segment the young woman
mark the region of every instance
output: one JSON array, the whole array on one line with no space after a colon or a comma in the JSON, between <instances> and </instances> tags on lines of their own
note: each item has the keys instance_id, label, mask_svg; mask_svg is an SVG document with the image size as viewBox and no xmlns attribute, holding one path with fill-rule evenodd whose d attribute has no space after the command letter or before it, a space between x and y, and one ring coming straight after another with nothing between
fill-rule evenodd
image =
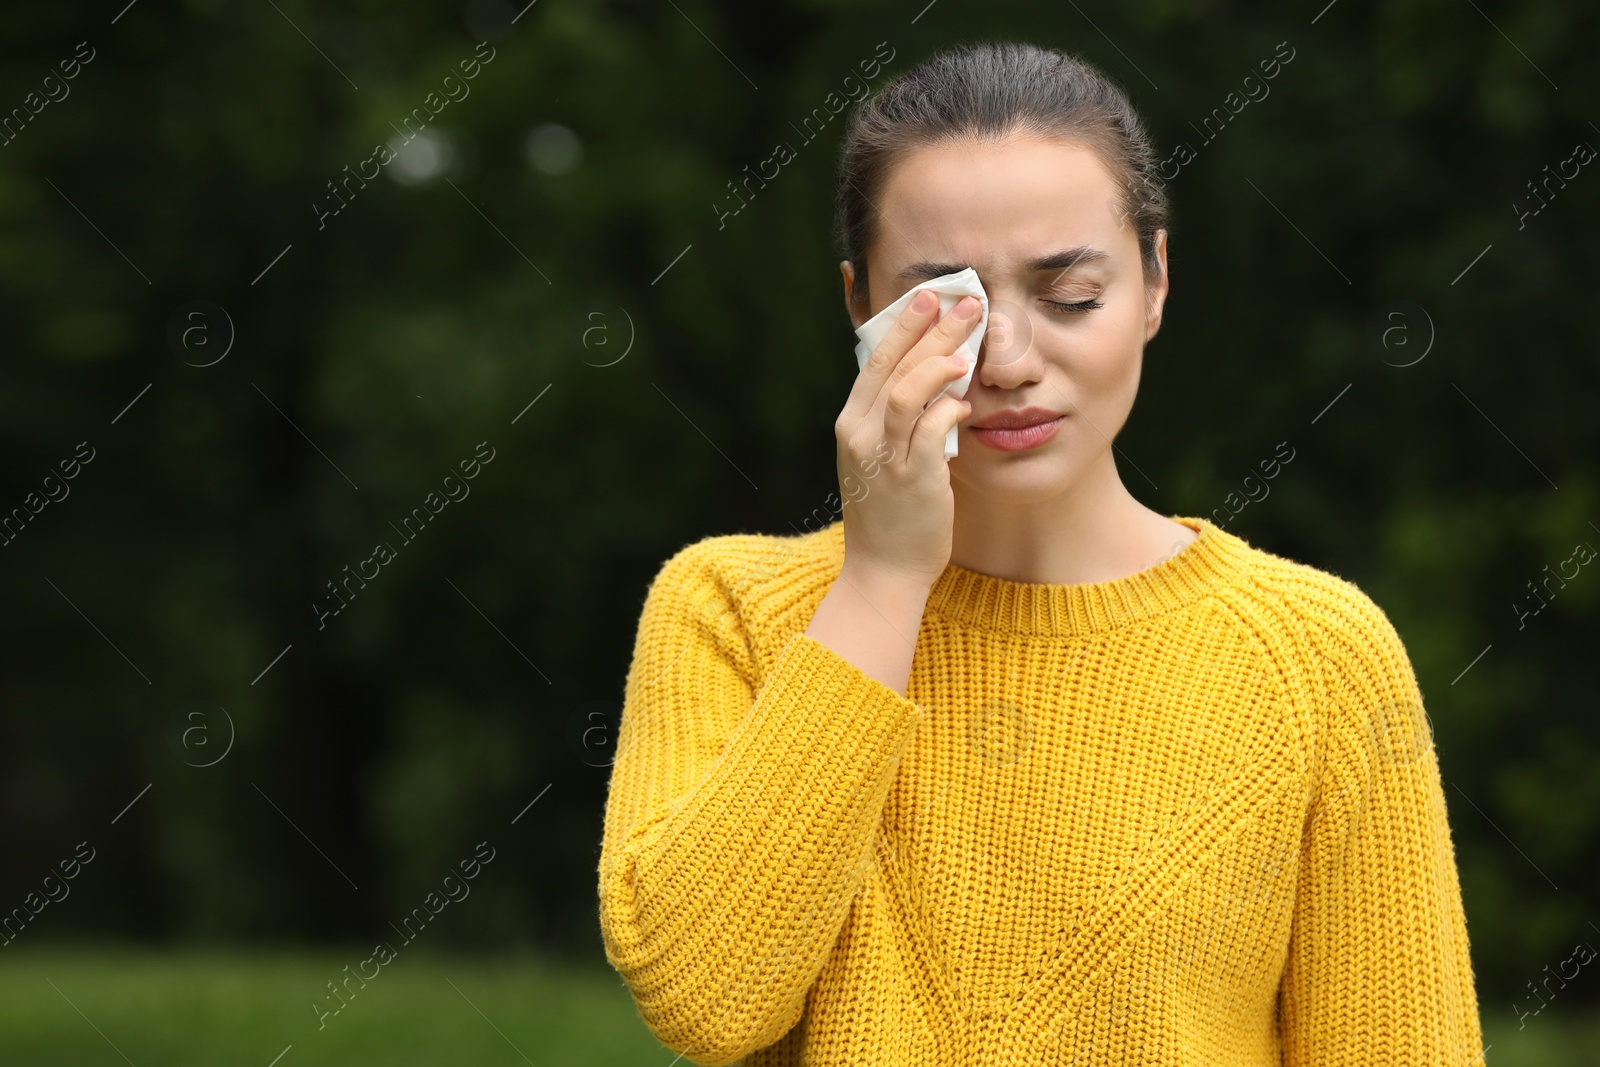
<instances>
[{"instance_id":1,"label":"young woman","mask_svg":"<svg viewBox=\"0 0 1600 1067\"><path fill-rule=\"evenodd\" d=\"M860 103L846 133L838 195L845 304L856 327L922 281L975 267L991 306L990 329L963 401L938 394L965 370L955 353L977 321L970 297L941 318L934 300L911 302L861 371L835 423L844 517L807 536L715 535L676 552L650 586L640 621L605 818L598 897L605 948L655 1035L692 1062L830 1065L1447 1065L1482 1063L1479 1017L1444 792L1417 681L1400 639L1381 608L1347 580L1259 549L1201 517L1164 516L1136 502L1119 477L1111 443L1127 418L1168 289L1166 215L1152 148L1123 93L1082 61L1029 45L981 44L937 54ZM942 441L958 425L958 455L946 462Z\"/></svg>"}]
</instances>

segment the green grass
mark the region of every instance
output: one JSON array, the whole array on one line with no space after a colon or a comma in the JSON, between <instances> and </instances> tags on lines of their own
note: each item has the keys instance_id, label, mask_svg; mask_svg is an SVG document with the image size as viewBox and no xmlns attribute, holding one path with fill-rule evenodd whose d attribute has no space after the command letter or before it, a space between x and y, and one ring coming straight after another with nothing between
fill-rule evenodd
<instances>
[{"instance_id":1,"label":"green grass","mask_svg":"<svg viewBox=\"0 0 1600 1067\"><path fill-rule=\"evenodd\" d=\"M168 1067L265 1067L291 1044L276 1067L459 1067L548 1067L666 1067L675 1057L646 1030L617 974L605 968L557 967L529 957L501 963L478 956L438 956L406 948L353 996L341 1012L320 1022L311 1001L329 997L325 984L366 957L368 951L275 953L48 950L33 952L13 945L0 954L0 1063L7 1067Z\"/></svg>"},{"instance_id":2,"label":"green grass","mask_svg":"<svg viewBox=\"0 0 1600 1067\"><path fill-rule=\"evenodd\" d=\"M9 948L0 954L0 1063L7 1067L266 1067L284 1052L276 1067L526 1067L668 1067L675 1057L647 1032L617 974L602 965L578 968L527 957L501 961L470 955L435 955L404 949L320 1029L311 1002L328 996L325 983L365 957L364 952L175 952ZM1520 1031L1513 1012L1483 1005L1487 1067L1600 1067L1600 1018L1575 1020L1548 1014L1530 1018Z\"/></svg>"}]
</instances>

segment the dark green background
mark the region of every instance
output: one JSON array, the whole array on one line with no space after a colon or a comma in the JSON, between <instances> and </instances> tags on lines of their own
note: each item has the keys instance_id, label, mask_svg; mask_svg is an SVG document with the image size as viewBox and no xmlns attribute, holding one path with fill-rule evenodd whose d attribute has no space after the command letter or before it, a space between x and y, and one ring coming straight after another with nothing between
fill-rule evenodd
<instances>
[{"instance_id":1,"label":"dark green background","mask_svg":"<svg viewBox=\"0 0 1600 1067\"><path fill-rule=\"evenodd\" d=\"M1588 165L1519 229L1515 205L1582 140L1600 148L1593 5L1425 0L1250 5L1164 0L1093 4L807 2L772 5L541 0L511 26L509 4L137 2L8 11L0 108L14 108L83 40L96 56L0 153L0 508L17 507L84 440L96 457L0 554L5 670L0 673L0 908L10 909L84 839L98 855L23 938L225 944L361 942L380 935L484 839L499 851L466 902L439 917L441 946L534 946L596 959L595 872L607 770L572 740L592 710L614 722L644 591L660 563L686 542L731 531L793 532L835 489L832 424L856 371L828 225L841 117L808 144L791 130L885 41L896 54L874 87L941 46L976 37L1022 39L1079 53L1125 87L1165 155L1182 139L1198 151L1172 182L1171 294L1118 459L1129 490L1164 514L1211 514L1285 440L1296 457L1227 527L1256 545L1349 577L1384 607L1406 640L1436 733L1485 1017L1495 1016L1582 937L1600 945L1600 727L1593 712L1600 566L1588 566L1519 630L1513 603L1584 540L1598 547L1596 294L1600 179ZM453 145L453 164L433 180L405 186L384 172L319 231L312 204L488 37L496 55L427 128ZM192 367L167 338L175 313L195 299L226 309L237 338L220 363ZM496 457L411 545L389 531L483 440ZM1285 40L1295 57L1210 145L1191 130ZM386 537L399 555L322 631L310 604ZM715 205L782 140L798 155L720 230ZM564 174L529 165L528 132L551 122L575 131L583 154ZM1414 307L1386 351L1373 325L1401 299ZM1562 994L1572 1006L1600 997L1591 977ZM197 721L210 722L210 749L179 741Z\"/></svg>"}]
</instances>

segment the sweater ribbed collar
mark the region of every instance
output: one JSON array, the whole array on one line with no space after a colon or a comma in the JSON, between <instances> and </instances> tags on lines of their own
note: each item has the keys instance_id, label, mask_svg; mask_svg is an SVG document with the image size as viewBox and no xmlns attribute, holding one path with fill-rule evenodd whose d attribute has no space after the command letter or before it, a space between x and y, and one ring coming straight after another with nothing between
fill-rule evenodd
<instances>
[{"instance_id":1,"label":"sweater ribbed collar","mask_svg":"<svg viewBox=\"0 0 1600 1067\"><path fill-rule=\"evenodd\" d=\"M1135 621L1183 607L1241 578L1252 550L1246 541L1217 527L1205 518L1173 515L1169 518L1199 532L1197 538L1176 555L1134 574L1108 581L1074 584L1023 583L1000 578L950 564L932 586L925 609L955 622L975 629L1056 637L1065 637L1118 629Z\"/></svg>"}]
</instances>

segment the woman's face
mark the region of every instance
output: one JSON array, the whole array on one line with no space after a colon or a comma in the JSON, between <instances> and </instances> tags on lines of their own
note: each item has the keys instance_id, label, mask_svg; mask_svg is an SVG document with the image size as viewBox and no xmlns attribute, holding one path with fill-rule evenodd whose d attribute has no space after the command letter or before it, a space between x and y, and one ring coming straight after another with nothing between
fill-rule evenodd
<instances>
[{"instance_id":1,"label":"woman's face","mask_svg":"<svg viewBox=\"0 0 1600 1067\"><path fill-rule=\"evenodd\" d=\"M966 396L973 411L959 426L959 454L949 462L953 480L983 496L1015 503L1047 499L1067 490L1098 464L1110 462L1111 442L1127 419L1139 384L1143 346L1157 332L1167 289L1165 231L1156 236L1162 277L1146 291L1135 229L1118 208L1117 187L1094 151L1080 145L1019 134L999 143L959 142L917 149L893 168L881 192L875 244L867 251L870 309L852 306L853 266L843 262L847 305L856 328L920 282L969 267L976 269L991 305L988 327ZM997 412L1031 406L1065 416L1053 437L1029 449L1003 451L973 431Z\"/></svg>"}]
</instances>

